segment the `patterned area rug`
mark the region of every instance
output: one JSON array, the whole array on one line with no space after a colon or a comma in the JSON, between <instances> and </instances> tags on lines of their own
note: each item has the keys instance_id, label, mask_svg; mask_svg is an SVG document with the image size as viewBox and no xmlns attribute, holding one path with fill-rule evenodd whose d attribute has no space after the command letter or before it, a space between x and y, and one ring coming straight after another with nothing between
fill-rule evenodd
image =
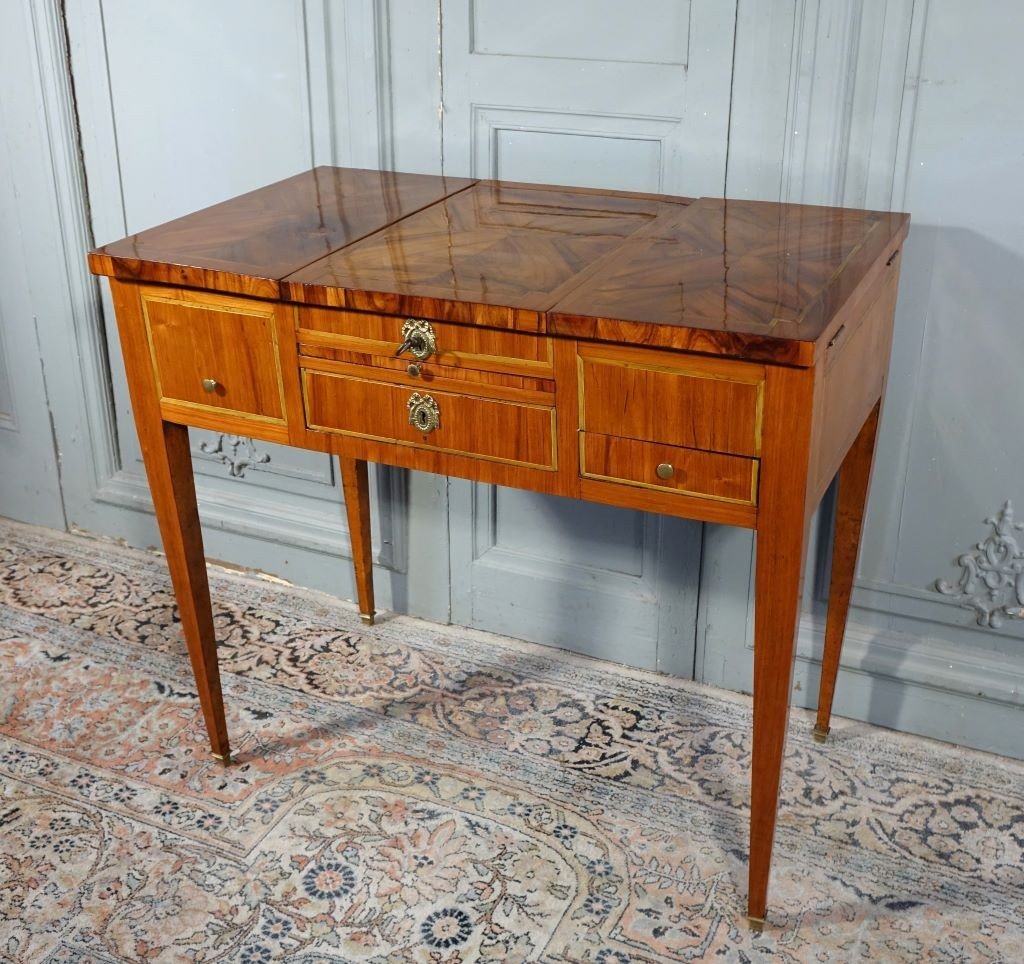
<instances>
[{"instance_id":1,"label":"patterned area rug","mask_svg":"<svg viewBox=\"0 0 1024 964\"><path fill-rule=\"evenodd\" d=\"M365 629L350 605L243 576L214 572L212 579L236 765L226 770L211 760L162 559L109 545L0 523L0 958L17 962L381 962L560 961L599 964L684 961L1021 961L1024 957L1024 767L1016 763L842 721L828 746L814 744L807 715L793 714L767 930L752 934L744 920L750 705L745 698L503 639L399 617Z\"/></svg>"}]
</instances>

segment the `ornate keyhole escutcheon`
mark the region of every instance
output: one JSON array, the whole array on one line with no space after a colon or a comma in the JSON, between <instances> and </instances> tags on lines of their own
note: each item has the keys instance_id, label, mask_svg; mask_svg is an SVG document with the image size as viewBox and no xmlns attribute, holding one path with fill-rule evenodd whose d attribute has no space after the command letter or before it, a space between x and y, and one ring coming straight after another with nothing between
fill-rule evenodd
<instances>
[{"instance_id":1,"label":"ornate keyhole escutcheon","mask_svg":"<svg viewBox=\"0 0 1024 964\"><path fill-rule=\"evenodd\" d=\"M437 402L429 395L422 395L418 393L413 393L407 403L410 424L424 434L428 434L439 428L440 422L440 411Z\"/></svg>"}]
</instances>

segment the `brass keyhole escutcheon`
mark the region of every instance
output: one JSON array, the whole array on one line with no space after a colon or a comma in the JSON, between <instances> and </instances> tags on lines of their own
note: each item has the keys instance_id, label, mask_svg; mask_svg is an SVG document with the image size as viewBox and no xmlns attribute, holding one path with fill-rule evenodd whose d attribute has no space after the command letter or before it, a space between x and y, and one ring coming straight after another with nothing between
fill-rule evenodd
<instances>
[{"instance_id":1,"label":"brass keyhole escutcheon","mask_svg":"<svg viewBox=\"0 0 1024 964\"><path fill-rule=\"evenodd\" d=\"M439 428L440 420L440 413L438 403L429 395L422 395L414 392L407 401L407 405L409 412L409 423L422 433L428 434Z\"/></svg>"},{"instance_id":2,"label":"brass keyhole escutcheon","mask_svg":"<svg viewBox=\"0 0 1024 964\"><path fill-rule=\"evenodd\" d=\"M656 469L656 475L663 480L668 480L672 478L674 474L674 467L668 463L660 463Z\"/></svg>"},{"instance_id":3,"label":"brass keyhole escutcheon","mask_svg":"<svg viewBox=\"0 0 1024 964\"><path fill-rule=\"evenodd\" d=\"M403 340L396 352L397 357L408 351L420 361L424 361L437 351L436 334L430 322L422 319L414 319L410 318L404 324L401 332Z\"/></svg>"},{"instance_id":4,"label":"brass keyhole escutcheon","mask_svg":"<svg viewBox=\"0 0 1024 964\"><path fill-rule=\"evenodd\" d=\"M204 378L202 381L202 387L205 393L214 394L218 388L218 383L216 379L210 378Z\"/></svg>"}]
</instances>

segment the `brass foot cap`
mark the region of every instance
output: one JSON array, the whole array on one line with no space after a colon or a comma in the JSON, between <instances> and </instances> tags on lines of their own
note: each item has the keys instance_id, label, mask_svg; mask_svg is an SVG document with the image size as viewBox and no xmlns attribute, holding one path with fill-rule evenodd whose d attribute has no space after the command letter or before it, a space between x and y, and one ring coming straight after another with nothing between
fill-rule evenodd
<instances>
[{"instance_id":1,"label":"brass foot cap","mask_svg":"<svg viewBox=\"0 0 1024 964\"><path fill-rule=\"evenodd\" d=\"M375 618L374 614L370 614L360 613L360 620L365 624L369 626L374 625Z\"/></svg>"},{"instance_id":2,"label":"brass foot cap","mask_svg":"<svg viewBox=\"0 0 1024 964\"><path fill-rule=\"evenodd\" d=\"M820 728L822 727L815 726L812 731L814 739L817 743L826 743L830 731L830 727Z\"/></svg>"},{"instance_id":3,"label":"brass foot cap","mask_svg":"<svg viewBox=\"0 0 1024 964\"><path fill-rule=\"evenodd\" d=\"M230 766L232 761L230 751L223 754L213 752L212 755L215 759L219 761L225 766Z\"/></svg>"},{"instance_id":4,"label":"brass foot cap","mask_svg":"<svg viewBox=\"0 0 1024 964\"><path fill-rule=\"evenodd\" d=\"M765 919L751 916L748 915L747 920L751 930L755 933L762 933L765 927Z\"/></svg>"}]
</instances>

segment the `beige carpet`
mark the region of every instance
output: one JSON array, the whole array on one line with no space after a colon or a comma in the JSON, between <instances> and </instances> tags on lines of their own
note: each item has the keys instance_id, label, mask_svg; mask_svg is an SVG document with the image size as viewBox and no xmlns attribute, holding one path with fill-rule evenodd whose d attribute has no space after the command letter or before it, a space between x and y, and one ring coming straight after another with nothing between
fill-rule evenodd
<instances>
[{"instance_id":1,"label":"beige carpet","mask_svg":"<svg viewBox=\"0 0 1024 964\"><path fill-rule=\"evenodd\" d=\"M236 765L226 771L210 759L162 559L113 546L0 523L0 959L18 962L211 961L379 962L564 961L613 964L660 961L1024 961L1024 765L840 720L829 746L812 743L806 714L793 713L767 931L754 936L744 919L750 706L742 697L485 635L396 617L368 630L347 604L236 575L215 574L212 581Z\"/></svg>"}]
</instances>

